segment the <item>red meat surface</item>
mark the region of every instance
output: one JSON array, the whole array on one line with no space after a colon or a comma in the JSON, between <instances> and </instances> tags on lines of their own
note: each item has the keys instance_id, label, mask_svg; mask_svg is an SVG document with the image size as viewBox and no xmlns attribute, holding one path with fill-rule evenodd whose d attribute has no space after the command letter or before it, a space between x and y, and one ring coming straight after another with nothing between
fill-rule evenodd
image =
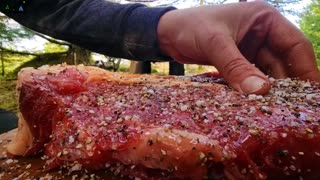
<instances>
[{"instance_id":1,"label":"red meat surface","mask_svg":"<svg viewBox=\"0 0 320 180\"><path fill-rule=\"evenodd\" d=\"M27 68L22 70L19 75L18 88L20 115L19 131L16 140L7 148L11 154L27 156L42 153L47 156L47 169L76 164L87 170L110 169L117 174L145 179L320 179L320 154L319 109L320 97L319 84L310 82L287 79L272 80L272 90L266 96L240 94L226 85L214 83L219 81L208 74L204 76L190 77L135 75L108 72L94 67L58 65L60 66L42 67L38 69Z\"/></svg>"}]
</instances>

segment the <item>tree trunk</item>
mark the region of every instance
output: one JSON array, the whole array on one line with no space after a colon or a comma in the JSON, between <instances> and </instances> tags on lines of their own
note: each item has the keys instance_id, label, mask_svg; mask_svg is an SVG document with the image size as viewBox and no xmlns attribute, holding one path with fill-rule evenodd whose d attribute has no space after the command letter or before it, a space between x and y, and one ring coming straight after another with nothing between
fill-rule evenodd
<instances>
[{"instance_id":1,"label":"tree trunk","mask_svg":"<svg viewBox=\"0 0 320 180\"><path fill-rule=\"evenodd\" d=\"M88 65L90 64L90 60L91 52L83 48L73 45L72 45L70 50L69 48L69 52L64 61L68 64L75 64L73 65L81 64Z\"/></svg>"},{"instance_id":2,"label":"tree trunk","mask_svg":"<svg viewBox=\"0 0 320 180\"><path fill-rule=\"evenodd\" d=\"M4 61L3 55L3 51L1 48L0 56L2 68L2 76L6 75L5 74L5 70Z\"/></svg>"}]
</instances>

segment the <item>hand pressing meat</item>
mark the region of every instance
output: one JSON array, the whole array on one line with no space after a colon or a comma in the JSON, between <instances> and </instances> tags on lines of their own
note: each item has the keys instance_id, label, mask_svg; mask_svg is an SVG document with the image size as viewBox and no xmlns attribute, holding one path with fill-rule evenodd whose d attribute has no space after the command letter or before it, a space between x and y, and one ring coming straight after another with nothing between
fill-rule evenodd
<instances>
[{"instance_id":1,"label":"hand pressing meat","mask_svg":"<svg viewBox=\"0 0 320 180\"><path fill-rule=\"evenodd\" d=\"M24 69L19 73L18 90L20 111L19 128L16 138L8 147L8 152L14 155L26 156L44 153L47 158L46 169L60 167L76 166L90 170L109 169L116 174L144 179L302 179L320 179L320 154L319 109L320 97L319 83L287 79L277 80L271 79L272 90L265 96L242 94L223 84L212 83L208 74L202 80L200 75L196 78L167 76L133 75L118 73L112 73L93 67L59 65L50 67L46 66L37 69L29 68Z\"/></svg>"},{"instance_id":2,"label":"hand pressing meat","mask_svg":"<svg viewBox=\"0 0 320 180\"><path fill-rule=\"evenodd\" d=\"M312 80L320 82L320 74L317 68L313 49L311 44L301 31L291 23L273 7L267 3L262 1L255 1L253 2L226 4L213 6L206 6L177 10L170 11L162 16L159 22L158 31L160 47L165 53L181 63L201 64L212 65L216 67L228 83L235 89L241 92L247 93L264 94L269 91L270 85L267 75L275 78L298 77L304 80Z\"/></svg>"}]
</instances>

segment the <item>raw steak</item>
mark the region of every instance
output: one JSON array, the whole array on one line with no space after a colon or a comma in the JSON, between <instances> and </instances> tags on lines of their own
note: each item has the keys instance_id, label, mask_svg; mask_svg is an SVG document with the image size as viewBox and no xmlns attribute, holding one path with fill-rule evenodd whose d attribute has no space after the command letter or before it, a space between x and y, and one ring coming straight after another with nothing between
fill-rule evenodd
<instances>
[{"instance_id":1,"label":"raw steak","mask_svg":"<svg viewBox=\"0 0 320 180\"><path fill-rule=\"evenodd\" d=\"M144 179L320 179L320 133L319 129L320 101L319 84L288 79L280 80L272 80L272 90L265 96L240 94L224 84L212 83L215 79L208 76L186 77L139 75L133 75L121 73L112 73L93 67L57 65L59 66L45 66L38 69L26 68L19 73L19 79L17 88L19 100L20 115L19 130L15 140L8 147L8 153L25 156L44 153L47 158L46 168L51 169L60 166L68 166L91 170L110 169L116 174Z\"/></svg>"}]
</instances>

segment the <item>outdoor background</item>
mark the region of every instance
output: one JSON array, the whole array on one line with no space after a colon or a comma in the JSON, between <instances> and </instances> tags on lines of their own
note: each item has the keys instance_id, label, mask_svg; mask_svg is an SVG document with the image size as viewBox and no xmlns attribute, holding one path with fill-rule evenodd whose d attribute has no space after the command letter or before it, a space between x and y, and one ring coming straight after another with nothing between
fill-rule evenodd
<instances>
[{"instance_id":1,"label":"outdoor background","mask_svg":"<svg viewBox=\"0 0 320 180\"><path fill-rule=\"evenodd\" d=\"M71 64L78 64L95 65L97 61L106 69L113 71L119 71L135 73L144 72L139 68L145 68L135 62L128 60L109 57L91 52L69 43L36 33L20 25L4 15L0 13L0 109L4 109L16 112L17 106L15 96L15 89L17 74L21 68L30 66L37 67L46 64L58 64L64 62ZM320 62L320 0L266 0L275 7L293 23L305 33L308 38L312 41L315 50L318 63ZM126 3L142 2L150 6L174 6L180 8L185 8L206 5L211 5L227 3L236 3L236 0L150 0L132 0L124 1L114 0L115 2ZM206 72L215 70L214 67L194 65L184 65L184 73L188 75ZM151 72L154 74L165 75L169 73L169 63L151 63Z\"/></svg>"}]
</instances>

